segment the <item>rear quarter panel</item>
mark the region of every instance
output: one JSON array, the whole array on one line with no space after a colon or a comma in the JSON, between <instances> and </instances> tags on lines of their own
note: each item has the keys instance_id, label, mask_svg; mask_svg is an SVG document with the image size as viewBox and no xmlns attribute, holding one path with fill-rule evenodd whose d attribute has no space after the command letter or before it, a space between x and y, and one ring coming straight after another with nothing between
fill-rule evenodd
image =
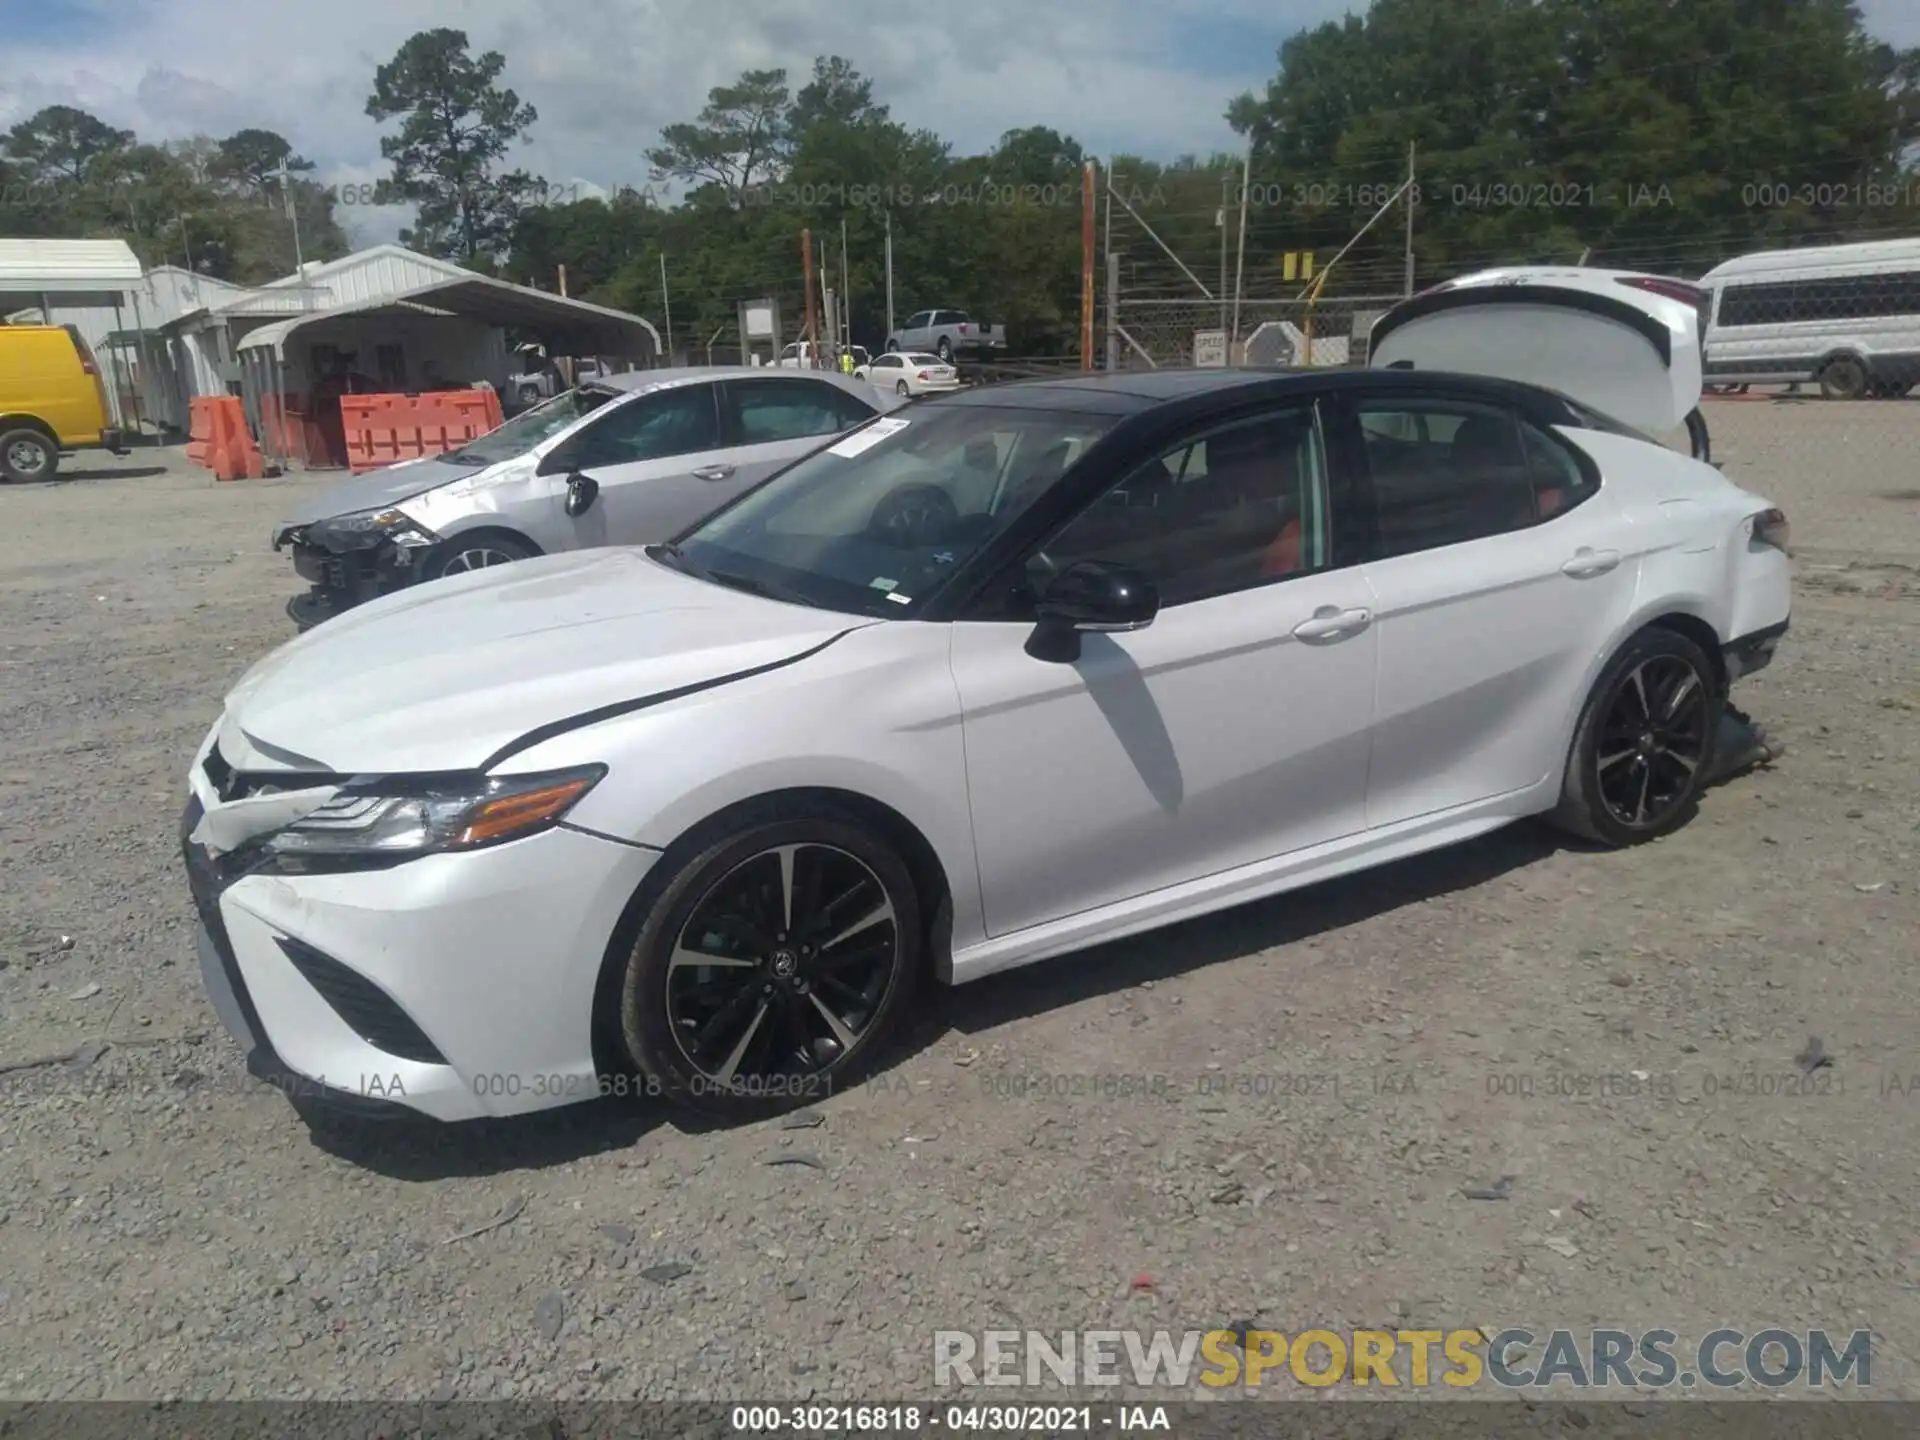
<instances>
[{"instance_id":1,"label":"rear quarter panel","mask_svg":"<svg viewBox=\"0 0 1920 1440\"><path fill-rule=\"evenodd\" d=\"M1607 486L1632 520L1643 551L1633 616L1627 634L1664 613L1689 614L1708 623L1722 643L1787 620L1791 597L1791 562L1778 549L1753 541L1751 517L1771 507L1770 500L1742 489L1712 467L1652 442L1594 431L1564 431L1599 462Z\"/></svg>"}]
</instances>

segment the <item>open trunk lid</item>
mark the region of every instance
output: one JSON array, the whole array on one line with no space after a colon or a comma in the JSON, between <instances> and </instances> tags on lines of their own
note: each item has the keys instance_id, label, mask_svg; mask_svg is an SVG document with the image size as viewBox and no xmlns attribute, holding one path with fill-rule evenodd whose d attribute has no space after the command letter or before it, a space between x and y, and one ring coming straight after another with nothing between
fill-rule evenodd
<instances>
[{"instance_id":1,"label":"open trunk lid","mask_svg":"<svg viewBox=\"0 0 1920 1440\"><path fill-rule=\"evenodd\" d=\"M1376 368L1400 368L1495 377L1547 387L1651 435L1678 428L1699 404L1703 380L1702 334L1707 293L1684 281L1630 272L1588 269L1514 268L1482 272L1447 282L1406 300L1381 316L1370 333L1369 364Z\"/></svg>"}]
</instances>

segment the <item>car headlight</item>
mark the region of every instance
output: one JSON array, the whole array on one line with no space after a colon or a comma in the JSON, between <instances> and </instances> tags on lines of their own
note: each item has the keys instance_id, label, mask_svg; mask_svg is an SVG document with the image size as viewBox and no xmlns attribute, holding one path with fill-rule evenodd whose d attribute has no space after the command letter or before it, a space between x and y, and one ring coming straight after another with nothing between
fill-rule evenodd
<instances>
[{"instance_id":1,"label":"car headlight","mask_svg":"<svg viewBox=\"0 0 1920 1440\"><path fill-rule=\"evenodd\" d=\"M282 862L396 861L426 854L474 850L529 836L556 825L606 773L606 767L597 765L570 770L513 776L418 781L366 780L351 783L328 803L265 840L266 849Z\"/></svg>"},{"instance_id":2,"label":"car headlight","mask_svg":"<svg viewBox=\"0 0 1920 1440\"><path fill-rule=\"evenodd\" d=\"M306 527L306 543L337 553L374 547L386 540L404 548L423 548L437 543L438 537L400 510L390 508L355 512L314 522Z\"/></svg>"}]
</instances>

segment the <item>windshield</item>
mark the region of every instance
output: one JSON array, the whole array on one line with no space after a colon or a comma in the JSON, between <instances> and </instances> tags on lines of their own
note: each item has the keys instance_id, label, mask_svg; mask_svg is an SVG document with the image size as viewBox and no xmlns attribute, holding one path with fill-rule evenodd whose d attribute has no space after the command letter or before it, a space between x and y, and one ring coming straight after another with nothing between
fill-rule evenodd
<instances>
[{"instance_id":1,"label":"windshield","mask_svg":"<svg viewBox=\"0 0 1920 1440\"><path fill-rule=\"evenodd\" d=\"M871 616L905 618L960 565L1032 505L1114 423L1113 417L971 405L927 408L911 415L883 416L795 465L674 545L654 552L667 562L718 583L802 604Z\"/></svg>"},{"instance_id":2,"label":"windshield","mask_svg":"<svg viewBox=\"0 0 1920 1440\"><path fill-rule=\"evenodd\" d=\"M573 389L529 409L476 439L465 448L440 455L442 461L464 465L491 465L516 458L543 441L556 435L613 398L609 392L592 389Z\"/></svg>"}]
</instances>

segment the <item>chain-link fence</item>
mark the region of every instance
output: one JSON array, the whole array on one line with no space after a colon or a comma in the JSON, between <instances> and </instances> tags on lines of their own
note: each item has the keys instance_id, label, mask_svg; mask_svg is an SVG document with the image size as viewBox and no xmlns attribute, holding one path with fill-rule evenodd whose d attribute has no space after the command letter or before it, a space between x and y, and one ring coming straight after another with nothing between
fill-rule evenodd
<instances>
[{"instance_id":1,"label":"chain-link fence","mask_svg":"<svg viewBox=\"0 0 1920 1440\"><path fill-rule=\"evenodd\" d=\"M1236 364L1306 367L1365 365L1367 337L1374 320L1401 296L1337 296L1314 303L1297 299L1243 300L1239 306L1237 338L1232 314L1222 323L1219 304L1209 300L1116 297L1110 312L1108 352L1116 369L1160 368Z\"/></svg>"}]
</instances>

